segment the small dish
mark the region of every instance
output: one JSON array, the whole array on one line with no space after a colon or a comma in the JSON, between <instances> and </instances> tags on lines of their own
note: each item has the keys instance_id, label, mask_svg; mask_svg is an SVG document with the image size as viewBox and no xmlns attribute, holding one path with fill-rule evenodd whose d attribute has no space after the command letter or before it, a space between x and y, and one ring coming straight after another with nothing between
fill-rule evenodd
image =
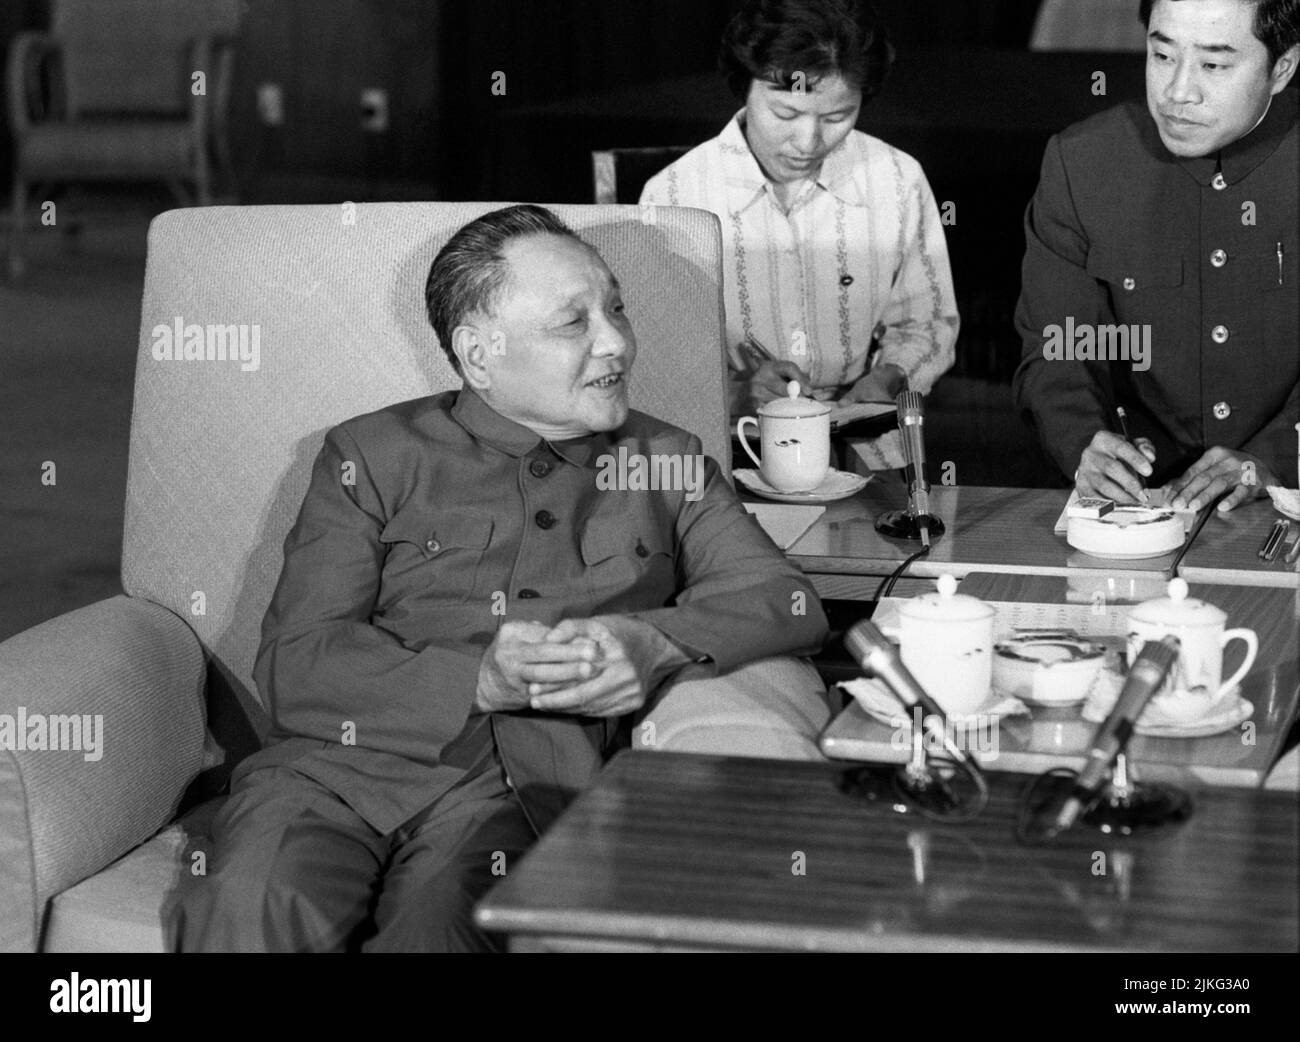
<instances>
[{"instance_id":1,"label":"small dish","mask_svg":"<svg viewBox=\"0 0 1300 1042\"><path fill-rule=\"evenodd\" d=\"M994 644L993 681L995 689L1014 696L1031 705L1052 706L1078 705L1087 698L1104 664L1107 650L1103 644L1081 638L1072 631L1018 633Z\"/></svg>"},{"instance_id":2,"label":"small dish","mask_svg":"<svg viewBox=\"0 0 1300 1042\"><path fill-rule=\"evenodd\" d=\"M769 485L762 477L759 471L751 469L733 469L733 476L751 493L776 502L806 504L828 503L848 497L858 492L871 480L871 476L852 473L830 468L826 477L815 489L803 492L782 492Z\"/></svg>"}]
</instances>

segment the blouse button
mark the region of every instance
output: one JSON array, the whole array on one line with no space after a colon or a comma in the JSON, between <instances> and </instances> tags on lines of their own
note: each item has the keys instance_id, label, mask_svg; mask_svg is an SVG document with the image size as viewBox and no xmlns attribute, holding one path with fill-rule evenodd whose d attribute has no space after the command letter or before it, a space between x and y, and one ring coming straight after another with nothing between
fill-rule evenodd
<instances>
[{"instance_id":1,"label":"blouse button","mask_svg":"<svg viewBox=\"0 0 1300 1042\"><path fill-rule=\"evenodd\" d=\"M839 280L839 284L843 287L847 287L853 284L854 280L853 276L849 274L843 274Z\"/></svg>"}]
</instances>

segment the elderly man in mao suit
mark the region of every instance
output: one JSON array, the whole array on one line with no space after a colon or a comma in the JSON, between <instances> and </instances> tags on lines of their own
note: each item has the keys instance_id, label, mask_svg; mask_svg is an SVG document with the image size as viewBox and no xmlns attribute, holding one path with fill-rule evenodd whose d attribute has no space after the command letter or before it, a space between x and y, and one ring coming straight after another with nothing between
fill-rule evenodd
<instances>
[{"instance_id":1,"label":"elderly man in mao suit","mask_svg":"<svg viewBox=\"0 0 1300 1042\"><path fill-rule=\"evenodd\" d=\"M327 433L296 523L286 540L283 573L265 619L255 675L275 714L273 742L240 765L214 827L215 853L210 873L189 888L172 922L183 950L483 950L493 945L471 922L472 904L529 845L618 744L619 723L682 672L721 674L758 659L815 651L827 627L814 590L749 517L695 436L628 408L627 387L637 348L616 280L594 250L542 207L517 206L485 215L456 232L432 264L426 292L431 322L465 382L460 390L399 404L346 422ZM611 488L597 476L621 456L689 458L702 481L675 489Z\"/></svg>"},{"instance_id":2,"label":"elderly man in mao suit","mask_svg":"<svg viewBox=\"0 0 1300 1042\"><path fill-rule=\"evenodd\" d=\"M1140 14L1148 30L1147 104L1126 103L1063 131L1048 144L1039 187L1027 213L1022 293L1015 319L1025 348L1013 387L1017 405L1036 428L1048 453L1081 493L1132 502L1144 496L1143 484L1165 487L1174 505L1199 509L1220 497L1225 512L1273 484L1297 485L1296 430L1300 415L1300 175L1296 90L1289 87L1300 59L1300 0L1142 0ZM1149 357L1121 358L1124 341L1141 346L1149 335ZM1049 343L1065 329L1077 330L1078 344ZM1120 433L1118 406L1125 408L1131 442Z\"/></svg>"}]
</instances>

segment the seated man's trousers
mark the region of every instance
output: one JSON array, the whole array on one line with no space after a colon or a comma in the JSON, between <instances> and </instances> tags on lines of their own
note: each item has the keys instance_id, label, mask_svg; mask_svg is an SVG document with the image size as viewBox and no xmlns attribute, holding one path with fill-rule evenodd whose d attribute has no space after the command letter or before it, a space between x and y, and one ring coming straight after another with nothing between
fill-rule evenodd
<instances>
[{"instance_id":1,"label":"seated man's trousers","mask_svg":"<svg viewBox=\"0 0 1300 1042\"><path fill-rule=\"evenodd\" d=\"M174 949L184 951L490 951L501 947L501 940L476 929L471 909L536 838L515 795L508 789L499 760L494 754L421 813L387 835L380 835L335 794L305 775L283 765L259 768L240 778L213 823L214 854L208 875L189 878L170 922Z\"/></svg>"}]
</instances>

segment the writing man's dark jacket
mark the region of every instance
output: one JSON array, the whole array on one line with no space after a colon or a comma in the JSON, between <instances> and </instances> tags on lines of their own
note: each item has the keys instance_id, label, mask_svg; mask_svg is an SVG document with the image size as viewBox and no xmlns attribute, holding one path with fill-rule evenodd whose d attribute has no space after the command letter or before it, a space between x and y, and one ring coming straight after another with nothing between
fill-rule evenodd
<instances>
[{"instance_id":1,"label":"writing man's dark jacket","mask_svg":"<svg viewBox=\"0 0 1300 1042\"><path fill-rule=\"evenodd\" d=\"M1131 435L1151 437L1157 451L1156 486L1179 475L1210 446L1240 449L1262 458L1288 487L1297 486L1297 432L1300 410L1300 159L1297 147L1297 89L1287 88L1274 97L1265 119L1251 133L1213 156L1177 159L1163 145L1144 103L1126 103L1072 126L1048 142L1039 186L1026 214L1022 291L1015 319L1024 350L1013 388L1016 405L1036 427L1044 446L1066 478L1072 478L1083 450L1098 429L1118 430L1115 405L1127 407ZM1152 328L1151 368L1135 373L1128 362L1046 360L1043 355L1044 330L1069 318L1078 324L1149 324ZM1279 284L1278 243L1283 257Z\"/></svg>"}]
</instances>

